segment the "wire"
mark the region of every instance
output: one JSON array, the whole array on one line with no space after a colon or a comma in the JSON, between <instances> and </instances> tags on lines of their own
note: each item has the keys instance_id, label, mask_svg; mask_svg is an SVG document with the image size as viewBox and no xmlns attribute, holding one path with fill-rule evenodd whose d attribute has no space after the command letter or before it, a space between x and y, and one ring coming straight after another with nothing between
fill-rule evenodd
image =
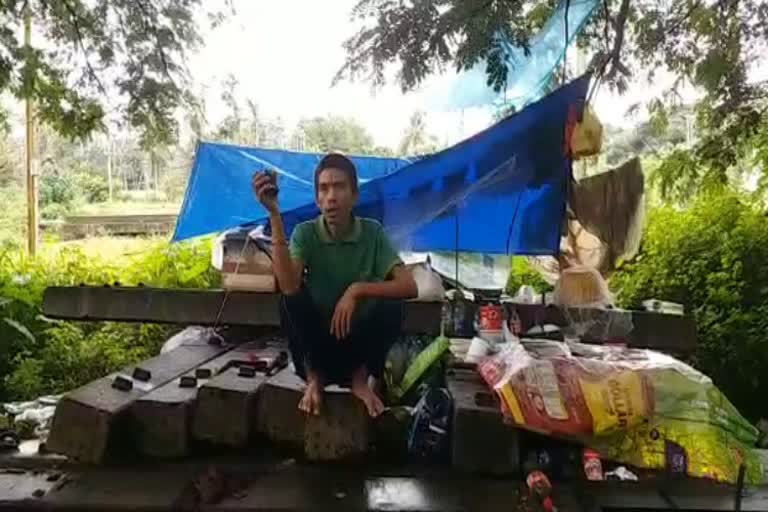
<instances>
[{"instance_id":1,"label":"wire","mask_svg":"<svg viewBox=\"0 0 768 512\"><path fill-rule=\"evenodd\" d=\"M220 320L223 314L224 309L229 297L231 290L225 287L224 291L224 295L218 309L212 328L215 332L218 327ZM240 266L243 260L251 238L249 232L246 237L234 270L234 276L237 276L239 271Z\"/></svg>"}]
</instances>

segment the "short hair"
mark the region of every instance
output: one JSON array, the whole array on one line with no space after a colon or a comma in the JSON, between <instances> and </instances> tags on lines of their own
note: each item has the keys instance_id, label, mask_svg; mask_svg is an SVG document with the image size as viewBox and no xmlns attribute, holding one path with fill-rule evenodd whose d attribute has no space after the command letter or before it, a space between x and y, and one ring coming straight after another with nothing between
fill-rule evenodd
<instances>
[{"instance_id":1,"label":"short hair","mask_svg":"<svg viewBox=\"0 0 768 512\"><path fill-rule=\"evenodd\" d=\"M333 168L340 170L349 178L353 191L358 191L358 184L357 171L355 166L351 159L340 153L329 153L321 159L315 170L314 179L315 191L317 192L319 185L319 177L321 172L326 169Z\"/></svg>"}]
</instances>

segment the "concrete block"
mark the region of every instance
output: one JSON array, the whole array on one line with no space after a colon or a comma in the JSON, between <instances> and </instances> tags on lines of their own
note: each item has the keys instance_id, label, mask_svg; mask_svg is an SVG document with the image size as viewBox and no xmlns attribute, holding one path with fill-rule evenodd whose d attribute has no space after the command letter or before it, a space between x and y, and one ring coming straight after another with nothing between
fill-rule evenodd
<instances>
[{"instance_id":1,"label":"concrete block","mask_svg":"<svg viewBox=\"0 0 768 512\"><path fill-rule=\"evenodd\" d=\"M248 343L229 352L226 356L227 361L220 365L223 371L216 371L211 379L200 386L192 414L192 436L196 439L229 446L246 446L255 431L255 416L258 391L267 378L264 366L271 367L281 354L280 347L267 347L262 344ZM243 372L246 367L254 368L255 372ZM253 366L259 363L263 366Z\"/></svg>"},{"instance_id":2,"label":"concrete block","mask_svg":"<svg viewBox=\"0 0 768 512\"><path fill-rule=\"evenodd\" d=\"M131 407L132 431L139 451L145 455L162 458L180 457L188 454L190 450L192 425L200 388L219 378L221 373L233 372L237 374L237 365L251 362L260 356L266 365L273 361L278 350L266 347L266 340L258 340L245 343L193 369L139 398ZM221 415L216 418L221 424Z\"/></svg>"},{"instance_id":3,"label":"concrete block","mask_svg":"<svg viewBox=\"0 0 768 512\"><path fill-rule=\"evenodd\" d=\"M517 473L519 466L519 446L518 433L516 429L504 423L498 400L475 370L452 370L447 379L447 384L454 401L451 442L452 446L452 464L455 469L469 472L496 475L508 475Z\"/></svg>"},{"instance_id":4,"label":"concrete block","mask_svg":"<svg viewBox=\"0 0 768 512\"><path fill-rule=\"evenodd\" d=\"M257 404L257 414L256 419L258 432L274 442L289 444L300 449L304 447L305 415L297 408L304 391L305 383L289 368L270 378L263 384Z\"/></svg>"},{"instance_id":5,"label":"concrete block","mask_svg":"<svg viewBox=\"0 0 768 512\"><path fill-rule=\"evenodd\" d=\"M145 287L104 287L79 286L75 287L50 287L45 290L42 309L45 315L51 318L88 321L97 320L143 322L172 323L194 325L215 325L267 327L280 327L279 294L258 292L188 289L165 289ZM404 303L403 328L406 333L436 335L440 332L442 302L412 302Z\"/></svg>"},{"instance_id":6,"label":"concrete block","mask_svg":"<svg viewBox=\"0 0 768 512\"><path fill-rule=\"evenodd\" d=\"M305 383L288 368L263 383L257 405L257 430L273 442L287 444L303 451L309 460L337 460L351 458L365 454L368 449L370 438L370 421L363 404L352 395L349 390L333 386L326 387L321 416L307 416L297 408L305 388Z\"/></svg>"},{"instance_id":7,"label":"concrete block","mask_svg":"<svg viewBox=\"0 0 768 512\"><path fill-rule=\"evenodd\" d=\"M334 386L327 389L324 398L323 407L319 416L308 416L306 422L304 445L305 454L309 460L318 461L331 461L358 458L364 456L368 451L370 440L370 419L363 404L347 390Z\"/></svg>"},{"instance_id":8,"label":"concrete block","mask_svg":"<svg viewBox=\"0 0 768 512\"><path fill-rule=\"evenodd\" d=\"M104 461L108 455L128 454L133 452L130 434L130 419L129 408L136 400L181 375L225 352L228 348L208 344L207 338L199 340L199 344L187 344L143 362L85 385L65 395L56 408L49 437L46 444L49 451L66 455L72 459L87 463L98 463Z\"/></svg>"}]
</instances>

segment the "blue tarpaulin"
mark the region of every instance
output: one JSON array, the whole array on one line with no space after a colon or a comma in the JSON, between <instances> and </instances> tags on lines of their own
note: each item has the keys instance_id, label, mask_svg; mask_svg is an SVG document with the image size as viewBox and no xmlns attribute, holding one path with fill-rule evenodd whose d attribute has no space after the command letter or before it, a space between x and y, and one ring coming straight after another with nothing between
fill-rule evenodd
<instances>
[{"instance_id":1,"label":"blue tarpaulin","mask_svg":"<svg viewBox=\"0 0 768 512\"><path fill-rule=\"evenodd\" d=\"M400 249L420 252L454 250L465 252L542 255L558 253L571 162L565 151L565 133L570 111L582 112L589 81L586 76L563 87L529 107L452 147L414 162L398 159L353 157L361 176L360 197L356 213L380 220ZM280 199L288 232L299 222L312 218L319 213L314 203L313 170L322 155L201 143L198 148L186 196L178 221L174 239L179 240L246 224L266 221L266 212L255 201L249 182L254 171L268 166L279 173Z\"/></svg>"},{"instance_id":2,"label":"blue tarpaulin","mask_svg":"<svg viewBox=\"0 0 768 512\"><path fill-rule=\"evenodd\" d=\"M527 48L517 46L502 35L497 36L502 52L502 57L508 69L504 88L499 92L488 86L487 61L482 60L471 68L456 75L445 90L437 90L433 102L445 108L460 109L493 105L498 107L513 106L518 110L543 96L551 84L555 70L564 59L567 48L581 32L600 0L560 0L550 17L538 33L532 37Z\"/></svg>"}]
</instances>

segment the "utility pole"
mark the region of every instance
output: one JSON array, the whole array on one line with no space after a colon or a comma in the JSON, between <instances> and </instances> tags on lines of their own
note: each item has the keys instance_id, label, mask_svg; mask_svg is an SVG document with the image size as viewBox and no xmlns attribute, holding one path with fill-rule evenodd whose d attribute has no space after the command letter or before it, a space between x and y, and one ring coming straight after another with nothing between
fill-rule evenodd
<instances>
[{"instance_id":1,"label":"utility pole","mask_svg":"<svg viewBox=\"0 0 768 512\"><path fill-rule=\"evenodd\" d=\"M31 89L26 94L25 104L26 116L26 168L28 215L28 251L30 256L34 256L37 252L38 234L38 204L37 181L37 171L35 149L35 115ZM27 5L24 15L24 35L27 65L31 62L31 7Z\"/></svg>"}]
</instances>

